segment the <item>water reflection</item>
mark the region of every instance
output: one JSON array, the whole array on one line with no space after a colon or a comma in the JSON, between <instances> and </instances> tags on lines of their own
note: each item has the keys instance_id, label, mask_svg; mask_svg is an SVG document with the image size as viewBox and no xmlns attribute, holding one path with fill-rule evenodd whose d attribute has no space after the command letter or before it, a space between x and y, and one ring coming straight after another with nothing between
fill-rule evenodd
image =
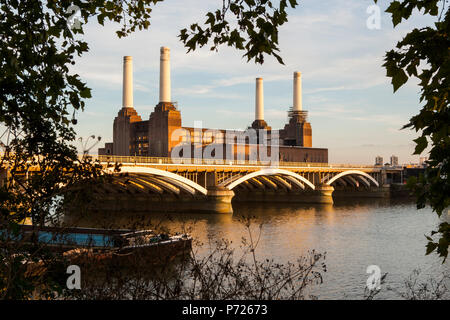
<instances>
[{"instance_id":1,"label":"water reflection","mask_svg":"<svg viewBox=\"0 0 450 320\"><path fill-rule=\"evenodd\" d=\"M324 284L318 289L319 298L362 298L367 277L366 271L367 265L379 265L383 273L388 272L387 283L378 298L399 298L398 294L388 288L402 290L404 279L416 268L421 268L425 276L430 275L437 278L444 272L448 272L448 263L442 264L437 255L425 256L426 235L442 221L429 209L416 210L414 203L402 200L376 199L360 200L352 199L343 201L338 201L333 205L287 204L273 203L233 203L234 214L170 214L160 213L142 214L120 213L104 213L81 218L67 217L66 221L87 227L144 228L161 228L176 232L188 231L198 240L203 243L208 243L209 239L217 239L224 238L230 240L238 252L242 237L248 237L246 229L241 222L243 216L253 216L252 232L257 233L262 224L261 238L258 248L258 258L273 258L281 262L294 261L301 255L312 249L327 253L326 262L329 271L324 275ZM205 253L209 246L198 247L199 254Z\"/></svg>"}]
</instances>

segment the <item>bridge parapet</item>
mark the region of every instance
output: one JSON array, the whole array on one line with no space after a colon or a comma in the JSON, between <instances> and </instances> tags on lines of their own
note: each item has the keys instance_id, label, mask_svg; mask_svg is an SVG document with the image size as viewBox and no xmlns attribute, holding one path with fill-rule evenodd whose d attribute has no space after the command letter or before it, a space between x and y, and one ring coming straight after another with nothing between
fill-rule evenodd
<instances>
[{"instance_id":1,"label":"bridge parapet","mask_svg":"<svg viewBox=\"0 0 450 320\"><path fill-rule=\"evenodd\" d=\"M94 160L98 160L102 163L123 163L135 165L155 164L160 165L168 164L169 165L195 165L200 166L205 165L212 166L210 165L225 166L243 166L266 167L318 168L352 169L374 169L378 171L382 168L369 165L336 164L309 162L291 162L281 161L274 163L268 162L241 160L226 160L187 158L176 159L176 161L169 157L155 157L133 156L118 156L100 155L98 156L92 156Z\"/></svg>"},{"instance_id":2,"label":"bridge parapet","mask_svg":"<svg viewBox=\"0 0 450 320\"><path fill-rule=\"evenodd\" d=\"M238 165L251 166L272 166L276 165L278 166L301 167L325 167L329 166L328 163L302 162L286 162L282 161L274 163L258 161L240 160L227 160L188 158L180 158L175 160L168 157L153 157L131 156L113 156L102 155L98 156L93 156L93 159L97 159L101 162L117 163L150 164L165 164L188 165L225 165L234 166Z\"/></svg>"}]
</instances>

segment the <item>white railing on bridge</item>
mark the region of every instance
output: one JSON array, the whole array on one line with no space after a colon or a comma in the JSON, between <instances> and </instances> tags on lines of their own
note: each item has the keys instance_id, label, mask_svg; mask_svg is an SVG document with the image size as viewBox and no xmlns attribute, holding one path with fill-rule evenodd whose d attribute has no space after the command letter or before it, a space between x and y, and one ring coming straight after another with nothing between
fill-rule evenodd
<instances>
[{"instance_id":1,"label":"white railing on bridge","mask_svg":"<svg viewBox=\"0 0 450 320\"><path fill-rule=\"evenodd\" d=\"M221 165L244 166L270 166L271 164L267 162L252 161L244 160L227 160L188 158L179 158L175 163L171 158L163 157L126 156L120 156L101 155L97 156L91 156L95 159L97 159L101 162L117 163L152 164L177 164L181 165L185 164L204 165ZM367 165L336 164L309 162L292 162L280 161L277 166L284 167L314 167L349 168L373 168L373 166Z\"/></svg>"}]
</instances>

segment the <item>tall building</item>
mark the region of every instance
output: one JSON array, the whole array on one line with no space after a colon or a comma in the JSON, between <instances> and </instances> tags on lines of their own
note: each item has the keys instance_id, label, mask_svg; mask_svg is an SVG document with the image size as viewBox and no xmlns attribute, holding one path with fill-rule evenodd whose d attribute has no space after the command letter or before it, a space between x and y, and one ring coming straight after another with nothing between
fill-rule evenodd
<instances>
[{"instance_id":1,"label":"tall building","mask_svg":"<svg viewBox=\"0 0 450 320\"><path fill-rule=\"evenodd\" d=\"M137 114L133 104L133 70L132 57L126 56L123 61L123 96L122 107L114 120L113 131L113 143L105 143L105 147L98 150L98 155L137 156L170 157L175 147L184 146L191 143L191 151L183 147L183 152L187 150L190 154L181 156L196 158L204 156L205 152L213 145L216 151L223 151L223 158L232 145L233 158L240 156L246 160L250 159L252 147L266 146L269 140L273 146L267 146L267 153L271 155L274 144L278 148L279 161L328 163L328 148L312 148L312 132L311 125L307 120L308 111L303 110L302 101L302 81L300 72L294 72L293 83L293 106L288 112L288 122L283 129L273 130L264 119L264 103L263 78L256 78L255 95L255 119L246 130L232 130L183 127L181 113L176 103L172 102L171 93L170 62L170 49L166 47L160 47L160 57L159 102L155 107L148 120L142 120L141 116ZM229 139L229 135L237 137ZM255 131L256 137L252 139Z\"/></svg>"},{"instance_id":2,"label":"tall building","mask_svg":"<svg viewBox=\"0 0 450 320\"><path fill-rule=\"evenodd\" d=\"M419 165L424 166L426 166L426 161L428 161L428 157L420 157L419 160Z\"/></svg>"},{"instance_id":3,"label":"tall building","mask_svg":"<svg viewBox=\"0 0 450 320\"><path fill-rule=\"evenodd\" d=\"M398 166L398 157L394 155L393 154L390 158L390 165L393 166Z\"/></svg>"},{"instance_id":4,"label":"tall building","mask_svg":"<svg viewBox=\"0 0 450 320\"><path fill-rule=\"evenodd\" d=\"M379 156L378 155L375 159L375 165L378 166L383 166L383 157Z\"/></svg>"}]
</instances>

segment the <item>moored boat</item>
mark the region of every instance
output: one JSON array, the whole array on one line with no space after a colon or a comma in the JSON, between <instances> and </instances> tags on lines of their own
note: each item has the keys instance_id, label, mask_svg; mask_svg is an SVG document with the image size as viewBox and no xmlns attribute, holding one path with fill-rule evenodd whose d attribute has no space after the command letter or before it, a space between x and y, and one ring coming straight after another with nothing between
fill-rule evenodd
<instances>
[{"instance_id":1,"label":"moored boat","mask_svg":"<svg viewBox=\"0 0 450 320\"><path fill-rule=\"evenodd\" d=\"M129 262L132 259L150 264L161 264L172 260L180 256L187 256L191 248L192 238L187 234L168 235L162 233L158 234L151 230L108 229L86 228L38 227L27 225L22 225L19 234L11 238L11 241L19 243L25 248L40 246L51 252L59 252L72 263L81 263L97 261Z\"/></svg>"}]
</instances>

